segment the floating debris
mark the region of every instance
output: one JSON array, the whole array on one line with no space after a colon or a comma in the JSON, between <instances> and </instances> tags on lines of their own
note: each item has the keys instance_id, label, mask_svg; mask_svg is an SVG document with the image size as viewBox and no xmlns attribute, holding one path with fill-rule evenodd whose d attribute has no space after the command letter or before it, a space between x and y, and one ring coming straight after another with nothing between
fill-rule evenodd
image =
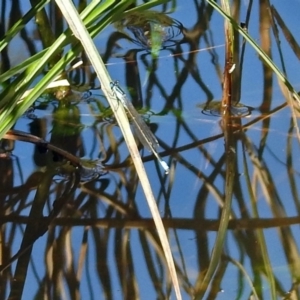
<instances>
[{"instance_id":1,"label":"floating debris","mask_svg":"<svg viewBox=\"0 0 300 300\"><path fill-rule=\"evenodd\" d=\"M130 38L132 42L145 49L150 50L153 57L157 57L159 52L161 49L173 46L178 43L183 39L183 34L182 32L183 26L180 22L176 20L171 18L165 14L160 12L154 11L147 11L143 12L135 12L127 16L120 21L114 23L115 27L121 32L125 34Z\"/></svg>"},{"instance_id":2,"label":"floating debris","mask_svg":"<svg viewBox=\"0 0 300 300\"><path fill-rule=\"evenodd\" d=\"M103 161L99 159L97 160L93 160L81 159L80 174L80 176L81 182L85 182L89 181L94 180L107 173L107 171L105 171L102 162Z\"/></svg>"},{"instance_id":3,"label":"floating debris","mask_svg":"<svg viewBox=\"0 0 300 300\"><path fill-rule=\"evenodd\" d=\"M202 104L199 105L199 107L203 108L202 113L206 115L216 116L220 117L222 114L222 101L210 101L210 102ZM239 118L251 116L252 112L254 108L244 105L240 103L236 103L238 104L232 105L230 109L232 117L241 117Z\"/></svg>"}]
</instances>

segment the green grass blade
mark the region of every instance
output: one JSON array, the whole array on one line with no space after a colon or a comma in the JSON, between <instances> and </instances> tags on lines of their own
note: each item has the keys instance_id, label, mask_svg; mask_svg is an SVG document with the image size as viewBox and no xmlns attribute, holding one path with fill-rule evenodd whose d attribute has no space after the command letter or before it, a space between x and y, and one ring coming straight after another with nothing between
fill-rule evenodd
<instances>
[{"instance_id":1,"label":"green grass blade","mask_svg":"<svg viewBox=\"0 0 300 300\"><path fill-rule=\"evenodd\" d=\"M35 16L37 12L41 11L45 6L47 4L51 1L49 0L45 0L43 1L39 1L39 3L32 8L21 18L7 31L5 36L3 40L0 41L0 50L1 52L15 36L20 32L31 19Z\"/></svg>"},{"instance_id":2,"label":"green grass blade","mask_svg":"<svg viewBox=\"0 0 300 300\"><path fill-rule=\"evenodd\" d=\"M278 79L284 83L293 96L297 101L298 105L300 105L300 97L286 77L277 66L273 61L261 48L247 32L230 16L215 2L212 0L206 0L208 3L226 19L232 24L233 28L239 32L244 38L253 48L259 55L265 64L269 66L274 72L278 77Z\"/></svg>"}]
</instances>

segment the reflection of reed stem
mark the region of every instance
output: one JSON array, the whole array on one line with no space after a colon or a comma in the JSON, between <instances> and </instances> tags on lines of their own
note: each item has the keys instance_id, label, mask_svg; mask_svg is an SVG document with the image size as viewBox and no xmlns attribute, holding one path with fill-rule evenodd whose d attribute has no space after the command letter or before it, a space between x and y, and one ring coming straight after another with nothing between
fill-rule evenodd
<instances>
[{"instance_id":1,"label":"reflection of reed stem","mask_svg":"<svg viewBox=\"0 0 300 300\"><path fill-rule=\"evenodd\" d=\"M32 143L49 150L54 152L60 155L69 161L76 166L83 168L82 161L80 158L46 141L41 138L38 137L21 131L15 130L9 130L4 136L5 139L22 141Z\"/></svg>"},{"instance_id":2,"label":"reflection of reed stem","mask_svg":"<svg viewBox=\"0 0 300 300\"><path fill-rule=\"evenodd\" d=\"M28 267L31 256L32 247L35 240L37 240L39 236L43 235L46 231L41 233L40 230L42 226L39 219L42 216L45 203L48 198L50 188L53 178L54 172L46 172L41 180L34 198L29 216L31 220L26 227L20 249L16 255L12 257L9 264L13 261L18 258L18 260L15 271L14 278L12 282L11 292L9 298L12 299L21 299L25 282Z\"/></svg>"},{"instance_id":3,"label":"reflection of reed stem","mask_svg":"<svg viewBox=\"0 0 300 300\"><path fill-rule=\"evenodd\" d=\"M210 259L210 263L203 279L201 272L198 277L196 285L196 299L202 299L207 290L208 287L211 282L219 264L220 258L222 252L228 226L229 219L231 212L231 207L233 192L234 182L236 174L235 170L236 160L236 137L234 133L233 118L231 117L232 95L232 72L234 72L234 49L233 40L234 38L232 25L225 19L225 61L223 85L223 93L221 109L222 127L224 134L226 167L225 182L225 189L224 204L221 215L218 232ZM222 5L227 14L231 15L229 3L228 1L223 0Z\"/></svg>"},{"instance_id":4,"label":"reflection of reed stem","mask_svg":"<svg viewBox=\"0 0 300 300\"><path fill-rule=\"evenodd\" d=\"M81 218L68 218L60 217L53 220L52 225L57 226L70 226L74 227L78 226L92 226L96 228L122 228L141 229L148 230L155 229L155 225L152 219L147 218L139 219L129 218L131 219L122 219L100 218L95 219L91 218L79 219ZM250 230L274 228L279 228L293 225L300 224L300 216L294 216L296 217L269 218L233 219L229 220L227 230ZM220 220L212 220L181 218L163 219L162 220L165 228L170 229L213 231L218 231L220 224ZM13 222L19 224L27 224L31 221L30 217L20 216L12 214L10 215L1 216L0 225L10 222ZM123 212L125 215L125 211L123 208ZM45 216L42 220L47 218Z\"/></svg>"},{"instance_id":5,"label":"reflection of reed stem","mask_svg":"<svg viewBox=\"0 0 300 300\"><path fill-rule=\"evenodd\" d=\"M39 36L42 42L44 49L52 46L55 42L55 37L51 29L51 25L50 23L46 12L44 8L36 13L36 22L39 32ZM54 66L58 61L60 58L60 56L55 56L50 60L50 65ZM39 0L32 0L30 1L32 5L33 6L34 6L38 4Z\"/></svg>"}]
</instances>

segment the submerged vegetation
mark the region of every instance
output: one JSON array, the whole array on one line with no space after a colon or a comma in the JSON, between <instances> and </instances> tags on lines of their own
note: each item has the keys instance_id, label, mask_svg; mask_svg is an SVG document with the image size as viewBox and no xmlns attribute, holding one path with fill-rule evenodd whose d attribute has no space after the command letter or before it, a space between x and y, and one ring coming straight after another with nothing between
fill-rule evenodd
<instances>
[{"instance_id":1,"label":"submerged vegetation","mask_svg":"<svg viewBox=\"0 0 300 300\"><path fill-rule=\"evenodd\" d=\"M130 40L142 47L151 51L152 57L157 59L159 55L159 51L163 48L173 46L180 42L183 38L183 25L178 21L171 18L164 13L149 10L142 12L134 12L128 15L121 20L114 23L117 30L126 34ZM130 37L130 34L133 35L133 38ZM127 34L126 31L130 32Z\"/></svg>"}]
</instances>

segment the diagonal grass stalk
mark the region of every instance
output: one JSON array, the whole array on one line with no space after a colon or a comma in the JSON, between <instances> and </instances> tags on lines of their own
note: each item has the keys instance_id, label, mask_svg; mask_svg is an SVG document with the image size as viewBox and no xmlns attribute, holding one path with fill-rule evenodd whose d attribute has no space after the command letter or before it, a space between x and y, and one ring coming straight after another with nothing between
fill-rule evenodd
<instances>
[{"instance_id":1,"label":"diagonal grass stalk","mask_svg":"<svg viewBox=\"0 0 300 300\"><path fill-rule=\"evenodd\" d=\"M163 225L151 188L150 184L144 169L143 164L128 121L124 108L115 109L118 107L118 100L112 95L111 88L111 78L89 34L72 2L64 0L56 0L56 2L74 34L81 42L90 60L101 83L103 91L109 103L113 109L118 122L127 144L135 166L148 202L149 207L153 216L166 258L167 263L173 283L177 299L181 299L181 295L177 276L175 266L172 255L166 232Z\"/></svg>"},{"instance_id":2,"label":"diagonal grass stalk","mask_svg":"<svg viewBox=\"0 0 300 300\"><path fill-rule=\"evenodd\" d=\"M278 77L278 79L284 83L293 96L295 100L296 100L299 107L300 103L300 97L287 78L280 70L276 64L273 61L261 48L249 34L239 25L237 23L234 19L215 2L211 0L206 0L213 8L221 14L224 18L230 22L234 29L238 31L244 38L253 48L258 54L264 62L267 65L271 68Z\"/></svg>"}]
</instances>

